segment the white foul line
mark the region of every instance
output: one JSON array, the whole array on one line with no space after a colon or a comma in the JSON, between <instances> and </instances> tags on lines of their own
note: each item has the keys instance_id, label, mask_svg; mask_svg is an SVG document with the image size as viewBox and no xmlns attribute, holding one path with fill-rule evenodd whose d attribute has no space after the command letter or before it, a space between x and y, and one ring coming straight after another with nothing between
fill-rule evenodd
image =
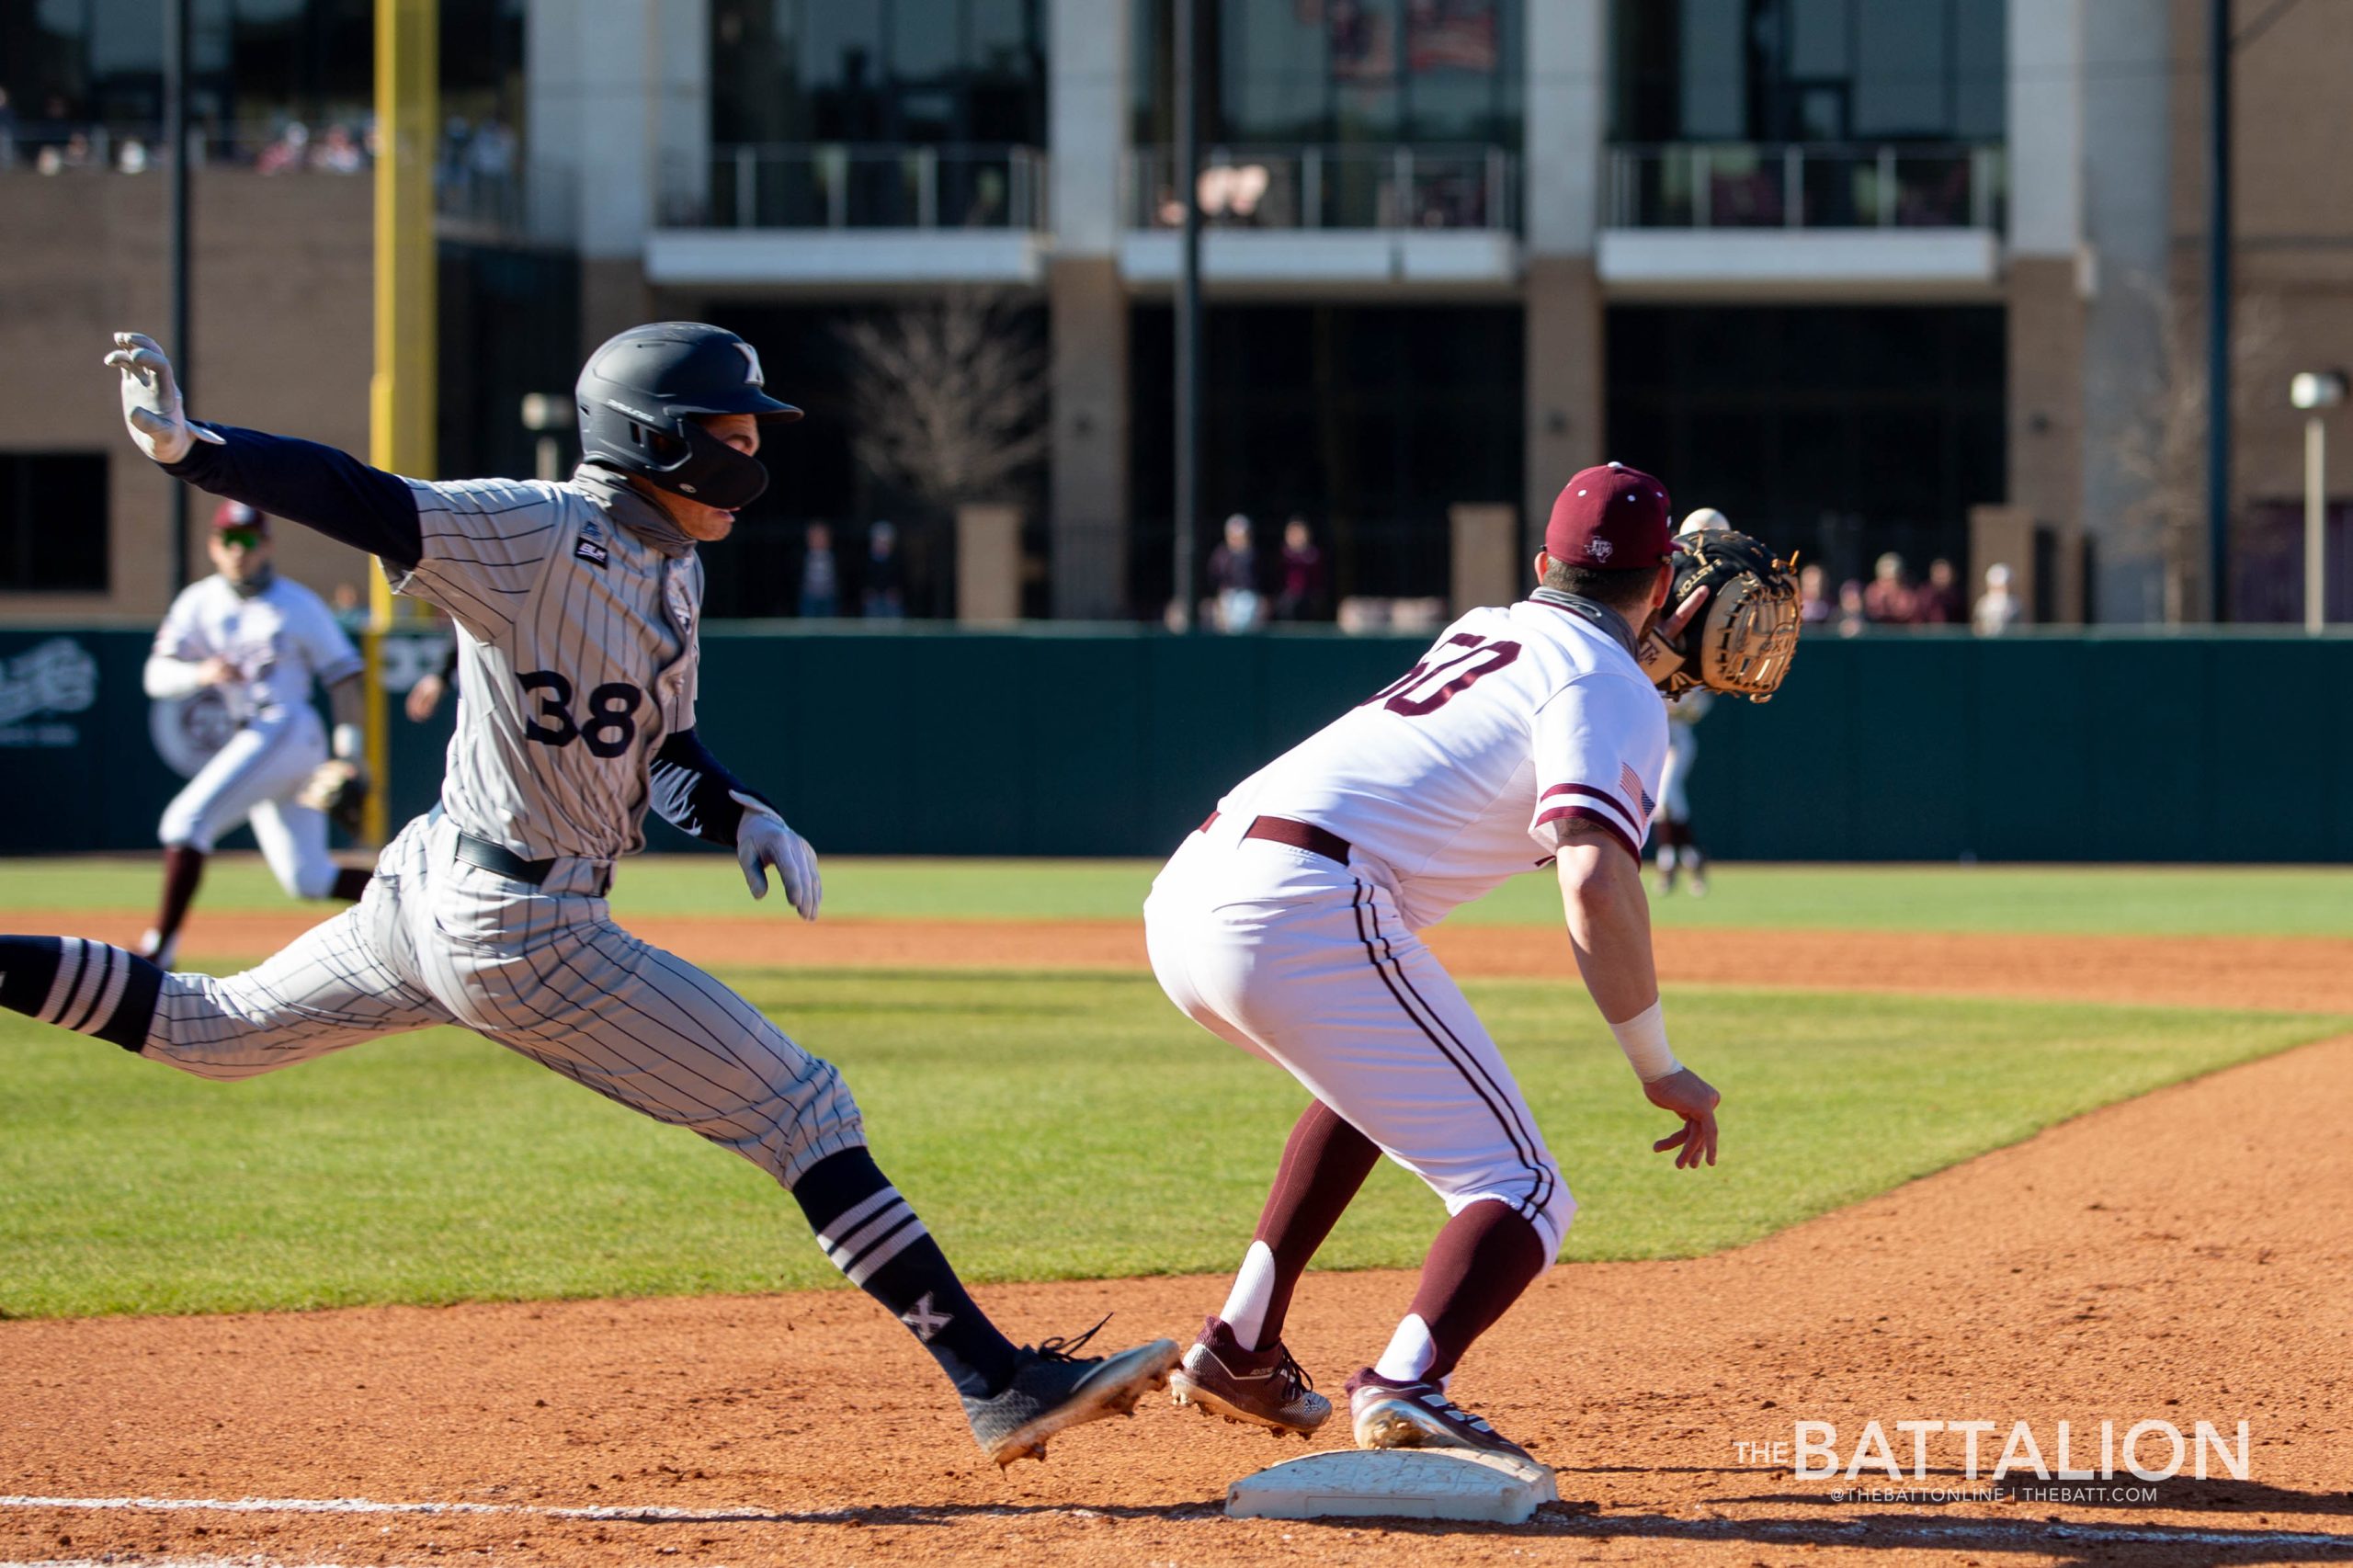
<instances>
[{"instance_id":1,"label":"white foul line","mask_svg":"<svg viewBox=\"0 0 2353 1568\"><path fill-rule=\"evenodd\" d=\"M1947 1523L1904 1520L1874 1525L1866 1516L1817 1525L1784 1519L1638 1517L1602 1515L1544 1517L1540 1522L1578 1534L1669 1537L1739 1537L1746 1532L1795 1540L1827 1539L1849 1543L1874 1536L1956 1542L2071 1541L2097 1544L2204 1545L2228 1547L2303 1547L2353 1552L2353 1535L2275 1530L2241 1532L2053 1522L2029 1526L1988 1519ZM386 1502L363 1499L219 1499L0 1495L0 1508L84 1511L404 1516L505 1516L585 1521L825 1523L871 1519L874 1507L799 1511L744 1506L688 1508L662 1506L563 1506L464 1502ZM1098 1517L1097 1509L1075 1506L1041 1512ZM1005 1509L1005 1517L1037 1517L1040 1510ZM881 1511L922 1512L918 1505L886 1506ZM1199 1518L1221 1519L1222 1512L1205 1506ZM989 1517L1001 1511L974 1508L962 1517Z\"/></svg>"}]
</instances>

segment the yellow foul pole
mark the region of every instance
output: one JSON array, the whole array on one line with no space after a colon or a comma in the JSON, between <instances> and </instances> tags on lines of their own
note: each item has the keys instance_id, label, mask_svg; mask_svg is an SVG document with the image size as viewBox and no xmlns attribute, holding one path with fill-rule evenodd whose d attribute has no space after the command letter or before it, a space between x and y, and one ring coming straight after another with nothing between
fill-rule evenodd
<instances>
[{"instance_id":1,"label":"yellow foul pole","mask_svg":"<svg viewBox=\"0 0 2353 1568\"><path fill-rule=\"evenodd\" d=\"M374 371L371 382L370 460L375 467L422 478L435 475L436 267L432 179L438 136L438 0L375 0L375 96L378 143L374 175ZM383 638L394 621L394 601L379 563L371 577L370 632L367 639L367 760L377 787L367 804L366 836L378 845L387 837L386 788L389 782L389 727L382 676Z\"/></svg>"}]
</instances>

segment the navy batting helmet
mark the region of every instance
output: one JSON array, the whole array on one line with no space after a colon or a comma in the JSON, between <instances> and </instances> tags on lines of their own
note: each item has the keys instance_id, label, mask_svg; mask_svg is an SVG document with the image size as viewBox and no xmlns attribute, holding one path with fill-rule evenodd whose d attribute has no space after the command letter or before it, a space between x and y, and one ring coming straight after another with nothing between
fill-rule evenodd
<instances>
[{"instance_id":1,"label":"navy batting helmet","mask_svg":"<svg viewBox=\"0 0 2353 1568\"><path fill-rule=\"evenodd\" d=\"M731 331L699 323L661 323L632 328L608 340L592 354L578 379L576 395L583 458L642 478L663 489L716 507L735 509L756 498L767 485L767 471L756 459L738 451L697 424L697 416L736 414L787 423L801 417L801 410L767 395L759 358L751 346Z\"/></svg>"}]
</instances>

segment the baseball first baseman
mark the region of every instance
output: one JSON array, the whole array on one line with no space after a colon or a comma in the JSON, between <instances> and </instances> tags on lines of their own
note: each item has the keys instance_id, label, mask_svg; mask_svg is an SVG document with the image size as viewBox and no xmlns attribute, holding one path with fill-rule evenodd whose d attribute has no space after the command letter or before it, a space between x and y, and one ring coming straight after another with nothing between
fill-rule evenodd
<instances>
[{"instance_id":1,"label":"baseball first baseman","mask_svg":"<svg viewBox=\"0 0 2353 1568\"><path fill-rule=\"evenodd\" d=\"M249 821L264 858L286 892L294 898L358 900L369 878L367 870L340 869L328 855L327 813L313 802L314 780L330 759L330 739L311 700L313 681L325 687L335 719L332 756L360 778L362 661L327 606L313 590L276 573L267 517L234 500L223 502L214 516L209 551L217 574L191 585L174 598L144 667L143 687L150 699L165 701L212 687L221 693L238 729L168 804L158 829L164 850L164 888L154 925L142 942L140 956L168 969L207 859L219 837Z\"/></svg>"},{"instance_id":2,"label":"baseball first baseman","mask_svg":"<svg viewBox=\"0 0 2353 1568\"><path fill-rule=\"evenodd\" d=\"M1236 786L1168 861L1145 904L1150 959L1176 1006L1217 1035L1288 1070L1314 1096L1290 1134L1269 1198L1230 1292L1172 1379L1178 1401L1276 1430L1311 1433L1332 1410L1282 1344L1284 1318L1299 1276L1383 1153L1427 1181L1449 1210L1411 1304L1384 1350L1346 1381L1359 1447L1451 1446L1526 1458L1524 1451L1449 1398L1447 1383L1468 1348L1556 1258L1575 1204L1498 1048L1418 933L1517 873L1554 867L1579 972L1654 1104L1682 1121L1654 1146L1685 1168L1716 1162L1718 1095L1670 1050L1655 982L1640 851L1665 757L1665 712L1636 652L1676 581L1666 492L1658 480L1614 463L1575 474L1557 500L1533 568L1541 585L1519 604L1474 610L1447 629L1423 660L1364 703ZM1706 596L1692 594L1665 625L1678 632Z\"/></svg>"},{"instance_id":3,"label":"baseball first baseman","mask_svg":"<svg viewBox=\"0 0 2353 1568\"><path fill-rule=\"evenodd\" d=\"M829 1260L914 1332L956 1387L975 1438L1000 1463L1036 1453L1062 1428L1124 1409L1165 1379L1177 1348L1166 1339L1100 1358L1075 1354L1092 1333L1017 1347L972 1300L926 1228L870 1156L858 1110L840 1076L722 983L614 924L606 899L617 859L640 848L648 804L682 829L733 848L754 897L766 895L770 867L803 919L818 915L822 887L814 854L767 800L720 765L697 733L699 542L722 539L767 481L756 456L764 426L801 417L767 392L752 346L711 325L664 324L627 331L597 349L577 382L584 461L568 483L404 480L317 444L187 421L165 352L149 338L123 334L112 354L133 439L172 475L324 532L380 557L394 587L448 611L460 642L460 702L440 802L387 846L363 900L253 971L227 978L171 974L121 949L75 937L0 937L0 1004L209 1079L240 1080L401 1030L460 1024L620 1103L734 1151L771 1174L798 1200Z\"/></svg>"}]
</instances>

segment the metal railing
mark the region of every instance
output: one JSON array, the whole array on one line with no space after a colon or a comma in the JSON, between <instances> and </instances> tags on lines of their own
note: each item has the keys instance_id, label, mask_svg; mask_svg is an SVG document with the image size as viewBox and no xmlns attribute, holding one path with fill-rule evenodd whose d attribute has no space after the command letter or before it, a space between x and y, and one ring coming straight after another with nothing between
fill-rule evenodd
<instances>
[{"instance_id":1,"label":"metal railing","mask_svg":"<svg viewBox=\"0 0 2353 1568\"><path fill-rule=\"evenodd\" d=\"M1047 157L1040 149L1017 145L881 145L763 143L713 146L700 195L674 187L665 198L664 222L686 227L831 229L1040 229L1046 223Z\"/></svg>"},{"instance_id":2,"label":"metal railing","mask_svg":"<svg viewBox=\"0 0 2353 1568\"><path fill-rule=\"evenodd\" d=\"M1521 159L1507 149L1494 146L1423 144L1308 145L1222 146L1204 148L1198 184L1206 224L1219 229L1518 230ZM1184 221L1172 147L1134 149L1128 156L1123 207L1131 228L1179 228Z\"/></svg>"},{"instance_id":3,"label":"metal railing","mask_svg":"<svg viewBox=\"0 0 2353 1568\"><path fill-rule=\"evenodd\" d=\"M1608 225L1625 228L2004 228L2006 221L2006 159L2000 144L1957 145L1695 142L1665 144L1620 144L1609 149Z\"/></svg>"}]
</instances>

